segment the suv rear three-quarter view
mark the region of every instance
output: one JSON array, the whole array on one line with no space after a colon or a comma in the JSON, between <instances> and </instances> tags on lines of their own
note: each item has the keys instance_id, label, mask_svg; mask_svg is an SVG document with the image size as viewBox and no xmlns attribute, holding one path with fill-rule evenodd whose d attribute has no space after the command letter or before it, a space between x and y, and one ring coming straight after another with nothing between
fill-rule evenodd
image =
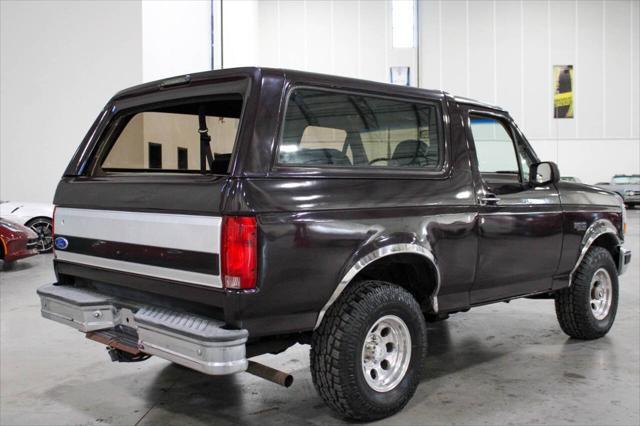
<instances>
[{"instance_id":1,"label":"suv rear three-quarter view","mask_svg":"<svg viewBox=\"0 0 640 426\"><path fill-rule=\"evenodd\" d=\"M296 343L310 344L310 365L314 386L327 404L344 417L370 421L388 416L403 408L419 386L427 357L426 321L437 321L479 305L525 297L554 300L561 328L572 337L589 340L606 334L614 322L618 300L618 278L630 261L631 253L623 247L626 224L623 199L601 188L562 181L556 164L541 162L508 113L500 108L441 92L289 70L244 68L194 74L137 86L114 95L96 120L63 175L54 198L55 267L57 282L38 289L44 317L72 326L107 347L114 361L141 361L155 355L209 375L249 372L288 387L292 376L249 360L256 355L281 352Z\"/></svg>"}]
</instances>

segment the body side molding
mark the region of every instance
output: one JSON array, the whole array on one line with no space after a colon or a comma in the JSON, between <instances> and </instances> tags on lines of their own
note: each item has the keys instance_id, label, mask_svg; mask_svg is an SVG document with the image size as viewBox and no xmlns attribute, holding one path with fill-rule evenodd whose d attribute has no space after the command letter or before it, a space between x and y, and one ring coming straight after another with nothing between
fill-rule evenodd
<instances>
[{"instance_id":1,"label":"body side molding","mask_svg":"<svg viewBox=\"0 0 640 426\"><path fill-rule=\"evenodd\" d=\"M436 285L433 292L430 296L431 303L435 312L438 311L437 295L440 288L440 273L433 254L428 250L420 245L409 243L402 243L385 246L369 253L358 260L348 271L343 277L328 300L319 313L314 329L318 328L328 310L338 298L356 275L368 265L379 259L390 255L399 254L417 254L422 256L428 260L434 269L436 274Z\"/></svg>"}]
</instances>

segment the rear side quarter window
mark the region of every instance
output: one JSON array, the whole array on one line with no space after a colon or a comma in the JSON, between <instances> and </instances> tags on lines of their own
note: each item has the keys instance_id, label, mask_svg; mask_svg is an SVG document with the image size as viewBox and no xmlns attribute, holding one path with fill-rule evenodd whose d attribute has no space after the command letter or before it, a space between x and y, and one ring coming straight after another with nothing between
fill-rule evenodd
<instances>
[{"instance_id":1,"label":"rear side quarter window","mask_svg":"<svg viewBox=\"0 0 640 426\"><path fill-rule=\"evenodd\" d=\"M356 94L306 88L294 90L289 97L278 149L277 164L286 166L307 167L334 167L360 169L397 169L440 170L443 160L443 142L440 110L435 103L422 103Z\"/></svg>"}]
</instances>

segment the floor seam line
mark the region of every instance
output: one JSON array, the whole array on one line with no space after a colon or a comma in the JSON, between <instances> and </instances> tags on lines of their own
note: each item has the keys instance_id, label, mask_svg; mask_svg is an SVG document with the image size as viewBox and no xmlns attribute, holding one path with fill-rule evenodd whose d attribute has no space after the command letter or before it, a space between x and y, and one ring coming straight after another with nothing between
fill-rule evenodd
<instances>
[{"instance_id":1,"label":"floor seam line","mask_svg":"<svg viewBox=\"0 0 640 426\"><path fill-rule=\"evenodd\" d=\"M154 409L159 403L161 401L157 401L146 411L134 425L134 426L138 426L143 419L148 415L150 411ZM173 387L177 381L174 381L167 389L167 395L169 392Z\"/></svg>"}]
</instances>

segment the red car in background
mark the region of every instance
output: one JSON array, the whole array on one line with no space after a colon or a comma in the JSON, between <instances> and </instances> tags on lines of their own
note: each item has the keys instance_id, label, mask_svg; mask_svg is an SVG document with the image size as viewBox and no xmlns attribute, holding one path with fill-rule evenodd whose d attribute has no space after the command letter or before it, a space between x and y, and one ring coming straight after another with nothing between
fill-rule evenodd
<instances>
[{"instance_id":1,"label":"red car in background","mask_svg":"<svg viewBox=\"0 0 640 426\"><path fill-rule=\"evenodd\" d=\"M35 232L28 228L19 224L0 218L0 257L3 261L3 269L9 269L16 260L39 254L38 253L37 247L38 243L38 236Z\"/></svg>"}]
</instances>

